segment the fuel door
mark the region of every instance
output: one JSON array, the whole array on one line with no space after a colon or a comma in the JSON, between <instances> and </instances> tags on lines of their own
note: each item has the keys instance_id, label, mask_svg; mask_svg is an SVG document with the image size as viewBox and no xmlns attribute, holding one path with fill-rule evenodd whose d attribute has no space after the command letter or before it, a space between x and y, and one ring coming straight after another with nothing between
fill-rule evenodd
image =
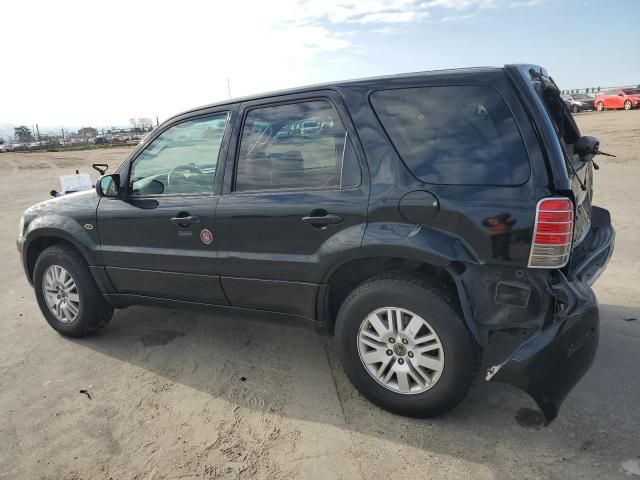
<instances>
[{"instance_id":1,"label":"fuel door","mask_svg":"<svg viewBox=\"0 0 640 480\"><path fill-rule=\"evenodd\" d=\"M429 192L421 190L417 190L408 193L403 196L399 203L399 210L400 214L406 221L416 225L427 225L433 221L439 212L439 203L436 196Z\"/></svg>"}]
</instances>

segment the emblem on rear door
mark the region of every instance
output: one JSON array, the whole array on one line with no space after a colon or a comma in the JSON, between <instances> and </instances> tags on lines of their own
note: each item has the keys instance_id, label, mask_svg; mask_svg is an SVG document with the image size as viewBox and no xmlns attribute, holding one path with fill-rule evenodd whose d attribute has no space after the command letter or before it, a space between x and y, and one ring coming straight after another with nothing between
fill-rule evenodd
<instances>
[{"instance_id":1,"label":"emblem on rear door","mask_svg":"<svg viewBox=\"0 0 640 480\"><path fill-rule=\"evenodd\" d=\"M201 230L200 234L200 238L203 244L208 245L212 243L213 239L213 235L211 231L205 228Z\"/></svg>"}]
</instances>

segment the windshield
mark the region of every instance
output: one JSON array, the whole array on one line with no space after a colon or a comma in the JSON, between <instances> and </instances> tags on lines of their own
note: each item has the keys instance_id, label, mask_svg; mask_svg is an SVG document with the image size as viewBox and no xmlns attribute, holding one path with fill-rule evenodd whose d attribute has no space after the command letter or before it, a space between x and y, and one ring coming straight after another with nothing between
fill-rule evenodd
<instances>
[{"instance_id":1,"label":"windshield","mask_svg":"<svg viewBox=\"0 0 640 480\"><path fill-rule=\"evenodd\" d=\"M623 92L628 95L636 95L640 94L640 88L631 88L629 89L623 89Z\"/></svg>"},{"instance_id":2,"label":"windshield","mask_svg":"<svg viewBox=\"0 0 640 480\"><path fill-rule=\"evenodd\" d=\"M574 99L579 100L586 100L591 99L591 97L585 94L574 94L573 97Z\"/></svg>"}]
</instances>

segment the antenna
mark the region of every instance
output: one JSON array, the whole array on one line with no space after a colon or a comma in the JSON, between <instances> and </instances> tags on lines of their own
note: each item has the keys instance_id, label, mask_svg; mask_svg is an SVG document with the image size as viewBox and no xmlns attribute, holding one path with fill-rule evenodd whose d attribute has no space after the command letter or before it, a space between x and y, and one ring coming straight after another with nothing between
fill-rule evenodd
<instances>
[{"instance_id":1,"label":"antenna","mask_svg":"<svg viewBox=\"0 0 640 480\"><path fill-rule=\"evenodd\" d=\"M229 78L226 78L228 94L230 100L232 98L231 93L230 86L230 82Z\"/></svg>"}]
</instances>

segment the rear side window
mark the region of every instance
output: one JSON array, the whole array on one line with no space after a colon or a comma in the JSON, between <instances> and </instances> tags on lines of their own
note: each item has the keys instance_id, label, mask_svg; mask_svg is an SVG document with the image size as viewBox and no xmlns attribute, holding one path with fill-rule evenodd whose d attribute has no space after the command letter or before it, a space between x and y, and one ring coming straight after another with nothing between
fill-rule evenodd
<instances>
[{"instance_id":1,"label":"rear side window","mask_svg":"<svg viewBox=\"0 0 640 480\"><path fill-rule=\"evenodd\" d=\"M360 169L348 134L335 108L326 100L310 101L252 109L247 115L242 133L235 180L235 191L292 190L318 189L337 190L357 186L360 182Z\"/></svg>"},{"instance_id":2,"label":"rear side window","mask_svg":"<svg viewBox=\"0 0 640 480\"><path fill-rule=\"evenodd\" d=\"M431 184L485 185L518 185L526 182L530 175L530 165L524 144L511 112L500 94L489 86L438 86L378 91L371 94L371 103L383 126L406 165L420 180Z\"/></svg>"}]
</instances>

